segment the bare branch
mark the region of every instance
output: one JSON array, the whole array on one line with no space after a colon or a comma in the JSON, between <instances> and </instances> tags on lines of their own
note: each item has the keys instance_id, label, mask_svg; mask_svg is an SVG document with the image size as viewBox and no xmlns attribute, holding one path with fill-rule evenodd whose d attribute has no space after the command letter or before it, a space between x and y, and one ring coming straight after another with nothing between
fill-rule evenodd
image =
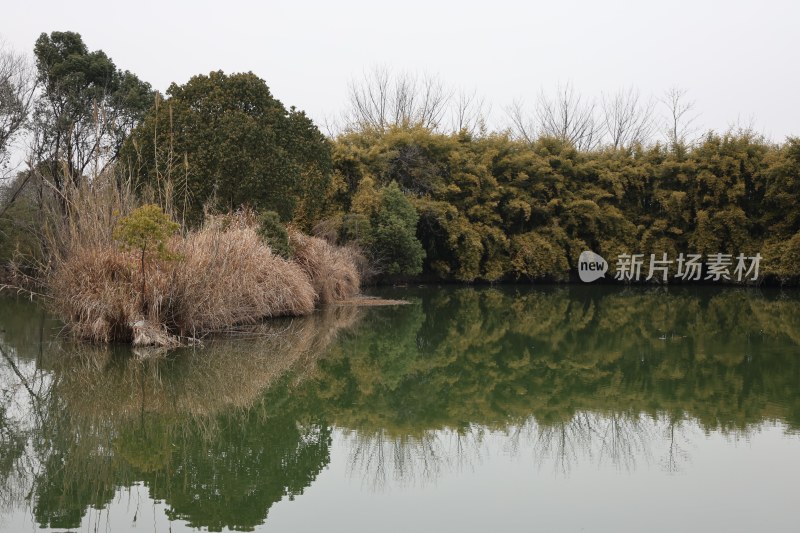
<instances>
[{"instance_id":1,"label":"bare branch","mask_svg":"<svg viewBox=\"0 0 800 533\"><path fill-rule=\"evenodd\" d=\"M437 131L443 121L451 95L438 77L427 75L420 77L406 73L394 74L384 68L377 67L365 73L362 79L357 82L351 82L348 97L348 109L344 116L345 128L352 130L366 130L385 131L392 127L421 127Z\"/></svg>"},{"instance_id":2,"label":"bare branch","mask_svg":"<svg viewBox=\"0 0 800 533\"><path fill-rule=\"evenodd\" d=\"M595 119L595 112L596 106L594 100L587 101L580 95L575 92L571 84L559 85L554 97L549 97L542 91L539 96L536 108L536 118L538 123L540 135L554 137L572 143L578 150L590 150L596 148L600 142L600 130Z\"/></svg>"},{"instance_id":3,"label":"bare branch","mask_svg":"<svg viewBox=\"0 0 800 533\"><path fill-rule=\"evenodd\" d=\"M674 146L691 141L690 136L694 135L697 131L695 124L698 115L694 113L695 102L687 99L687 90L677 87L672 87L666 91L661 101L667 107L667 114L665 127L667 140Z\"/></svg>"},{"instance_id":4,"label":"bare branch","mask_svg":"<svg viewBox=\"0 0 800 533\"><path fill-rule=\"evenodd\" d=\"M462 90L458 92L452 104L451 131L456 132L465 132L472 135L487 131L486 120L489 111L486 106L484 98L478 96L476 91L466 92Z\"/></svg>"},{"instance_id":5,"label":"bare branch","mask_svg":"<svg viewBox=\"0 0 800 533\"><path fill-rule=\"evenodd\" d=\"M28 57L13 51L0 41L0 167L7 162L9 155L9 146L16 135L26 126L32 106L33 99L36 91L36 74L32 63Z\"/></svg>"},{"instance_id":6,"label":"bare branch","mask_svg":"<svg viewBox=\"0 0 800 533\"><path fill-rule=\"evenodd\" d=\"M532 119L521 100L518 99L513 101L511 105L505 110L511 121L511 129L513 134L517 137L531 143L536 139L537 133L537 128L536 123Z\"/></svg>"},{"instance_id":7,"label":"bare branch","mask_svg":"<svg viewBox=\"0 0 800 533\"><path fill-rule=\"evenodd\" d=\"M636 144L646 144L652 137L654 129L653 113L655 106L653 100L641 101L639 91L633 88L622 89L610 96L602 95L602 110L605 133L608 143L614 148L628 148Z\"/></svg>"}]
</instances>

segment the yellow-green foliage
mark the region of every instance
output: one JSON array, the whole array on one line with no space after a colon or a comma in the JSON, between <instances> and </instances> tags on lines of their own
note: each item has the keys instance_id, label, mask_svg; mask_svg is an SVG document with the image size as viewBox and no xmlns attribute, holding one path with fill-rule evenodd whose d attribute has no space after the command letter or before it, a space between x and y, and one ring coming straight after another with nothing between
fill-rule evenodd
<instances>
[{"instance_id":1,"label":"yellow-green foliage","mask_svg":"<svg viewBox=\"0 0 800 533\"><path fill-rule=\"evenodd\" d=\"M800 263L791 261L792 240L800 229L800 211L797 206L800 189L800 139L789 139L780 146L748 133L710 134L693 148L680 145L580 151L559 139L541 138L531 143L497 133L474 138L464 134L442 135L418 128L389 130L385 133L349 133L338 138L334 147L335 189L330 195L332 219L345 220L344 238L351 237L379 204L379 188L395 181L414 204L419 215L416 235L426 252L424 271L437 278L462 281L510 279L566 280L574 272L579 254L588 248L611 259L621 253L666 254L673 259L680 253L763 254L762 270L772 281L789 282L800 280Z\"/></svg>"},{"instance_id":2,"label":"yellow-green foliage","mask_svg":"<svg viewBox=\"0 0 800 533\"><path fill-rule=\"evenodd\" d=\"M567 259L562 250L558 247L552 245L549 240L535 232L531 232L512 237L511 248L512 248L511 265L514 271L530 279L539 279L544 278L553 272L566 271L568 267Z\"/></svg>"},{"instance_id":3,"label":"yellow-green foliage","mask_svg":"<svg viewBox=\"0 0 800 533\"><path fill-rule=\"evenodd\" d=\"M170 257L166 244L169 238L179 230L180 226L169 218L159 206L152 204L146 204L134 210L127 216L121 219L114 231L114 238L120 241L124 247L138 251L144 255L149 252L159 258L166 259Z\"/></svg>"}]
</instances>

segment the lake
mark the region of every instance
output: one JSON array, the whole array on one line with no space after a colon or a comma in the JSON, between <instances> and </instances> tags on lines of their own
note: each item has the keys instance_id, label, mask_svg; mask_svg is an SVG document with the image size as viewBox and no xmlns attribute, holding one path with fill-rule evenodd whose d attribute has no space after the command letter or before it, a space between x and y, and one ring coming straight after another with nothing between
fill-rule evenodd
<instances>
[{"instance_id":1,"label":"lake","mask_svg":"<svg viewBox=\"0 0 800 533\"><path fill-rule=\"evenodd\" d=\"M755 289L579 287L430 287L374 290L374 295L409 300L409 305L378 307L329 307L303 319L279 320L198 347L158 355L121 346L88 346L62 338L60 324L31 301L0 298L0 531L323 531L336 532L633 531L797 531L800 515L800 292Z\"/></svg>"}]
</instances>

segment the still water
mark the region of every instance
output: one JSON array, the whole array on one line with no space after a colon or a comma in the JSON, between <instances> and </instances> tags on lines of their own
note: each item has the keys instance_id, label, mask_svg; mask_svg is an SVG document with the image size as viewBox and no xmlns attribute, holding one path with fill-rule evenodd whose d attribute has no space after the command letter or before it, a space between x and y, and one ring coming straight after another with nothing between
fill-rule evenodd
<instances>
[{"instance_id":1,"label":"still water","mask_svg":"<svg viewBox=\"0 0 800 533\"><path fill-rule=\"evenodd\" d=\"M330 532L637 531L799 531L800 513L800 294L793 292L697 289L641 290L596 287L538 288L431 288L382 291L382 296L409 300L405 306L328 308L308 318L272 322L257 331L160 356L126 349L79 345L59 338L59 324L30 302L2 298L0 311L0 531L326 531Z\"/></svg>"}]
</instances>

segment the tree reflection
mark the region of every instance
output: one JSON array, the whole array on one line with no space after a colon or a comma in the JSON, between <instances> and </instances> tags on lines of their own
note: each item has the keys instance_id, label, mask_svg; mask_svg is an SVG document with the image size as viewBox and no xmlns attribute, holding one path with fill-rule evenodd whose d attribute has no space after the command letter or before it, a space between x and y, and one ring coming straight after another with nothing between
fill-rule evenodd
<instances>
[{"instance_id":1,"label":"tree reflection","mask_svg":"<svg viewBox=\"0 0 800 533\"><path fill-rule=\"evenodd\" d=\"M579 455L584 454L591 457L593 437L596 431L594 426L597 422L597 417L586 413L582 413L564 421L559 421L550 425L542 426L536 424L534 420L528 422L527 434L533 437L533 449L538 463L542 466L547 458L552 459L554 470L566 475L570 470L573 463L579 459Z\"/></svg>"},{"instance_id":2,"label":"tree reflection","mask_svg":"<svg viewBox=\"0 0 800 533\"><path fill-rule=\"evenodd\" d=\"M396 435L381 429L370 433L355 431L345 431L343 437L349 452L349 469L351 473L360 476L362 483L372 490L381 490L391 481L404 485L426 485L434 482L443 471L458 471L470 469L480 462L484 453L483 439L486 429L478 426L468 426L457 431L447 430L435 430L425 431L417 435Z\"/></svg>"},{"instance_id":3,"label":"tree reflection","mask_svg":"<svg viewBox=\"0 0 800 533\"><path fill-rule=\"evenodd\" d=\"M152 497L164 499L169 505L168 516L211 530L250 529L263 522L274 502L300 495L329 461L330 429L308 408L314 400L303 402L299 385L315 373L315 363L340 332L356 323L362 311L352 307L332 308L303 319L270 322L250 332L247 342L219 339L201 351L179 353L160 358L142 358L118 348L96 347L53 341L42 354L31 348L31 337L16 330L9 335L0 334L2 395L0 407L1 503L11 509L32 501L32 512L40 527L77 528L89 508L102 509L111 502L118 488L144 483Z\"/></svg>"},{"instance_id":4,"label":"tree reflection","mask_svg":"<svg viewBox=\"0 0 800 533\"><path fill-rule=\"evenodd\" d=\"M664 438L668 444L667 451L662 460L662 464L667 471L674 473L680 471L682 463L688 460L689 456L688 451L683 443L688 442L686 435L686 419L670 416L666 421L665 427L663 432Z\"/></svg>"},{"instance_id":5,"label":"tree reflection","mask_svg":"<svg viewBox=\"0 0 800 533\"><path fill-rule=\"evenodd\" d=\"M220 340L199 351L187 350L158 358L143 358L120 349L78 346L52 339L53 325L35 305L0 306L0 503L6 510L30 505L41 527L78 528L88 508L105 508L120 488L142 485L168 505L168 517L209 529L251 529L264 521L275 502L300 496L329 462L334 439L347 446L350 473L373 491L395 482L402 485L432 484L446 472L476 468L492 449L533 457L538 467L565 476L584 460L628 472L651 463L673 473L690 462L691 441L711 431L744 436L775 420L793 432L800 428L800 301L796 295L739 291L570 289L405 289L413 305L371 309L330 308L307 319L271 322L247 338Z\"/></svg>"},{"instance_id":6,"label":"tree reflection","mask_svg":"<svg viewBox=\"0 0 800 533\"><path fill-rule=\"evenodd\" d=\"M393 478L419 479L420 473L447 469L451 451L444 453L431 444L430 431L463 432L465 427L507 432L512 450L533 442L538 461L552 461L557 472L568 473L574 461L585 459L631 471L641 462L658 462L666 471L678 471L688 459L686 425L708 432L748 433L766 420L780 420L791 430L800 428L800 356L795 330L800 303L796 297L741 291L629 290L588 292L572 288L540 291L532 290L465 289L419 293L419 308L374 310L320 362L322 387L330 422L355 432L351 452L352 466L377 485ZM390 322L395 326L388 332L383 324Z\"/></svg>"}]
</instances>

